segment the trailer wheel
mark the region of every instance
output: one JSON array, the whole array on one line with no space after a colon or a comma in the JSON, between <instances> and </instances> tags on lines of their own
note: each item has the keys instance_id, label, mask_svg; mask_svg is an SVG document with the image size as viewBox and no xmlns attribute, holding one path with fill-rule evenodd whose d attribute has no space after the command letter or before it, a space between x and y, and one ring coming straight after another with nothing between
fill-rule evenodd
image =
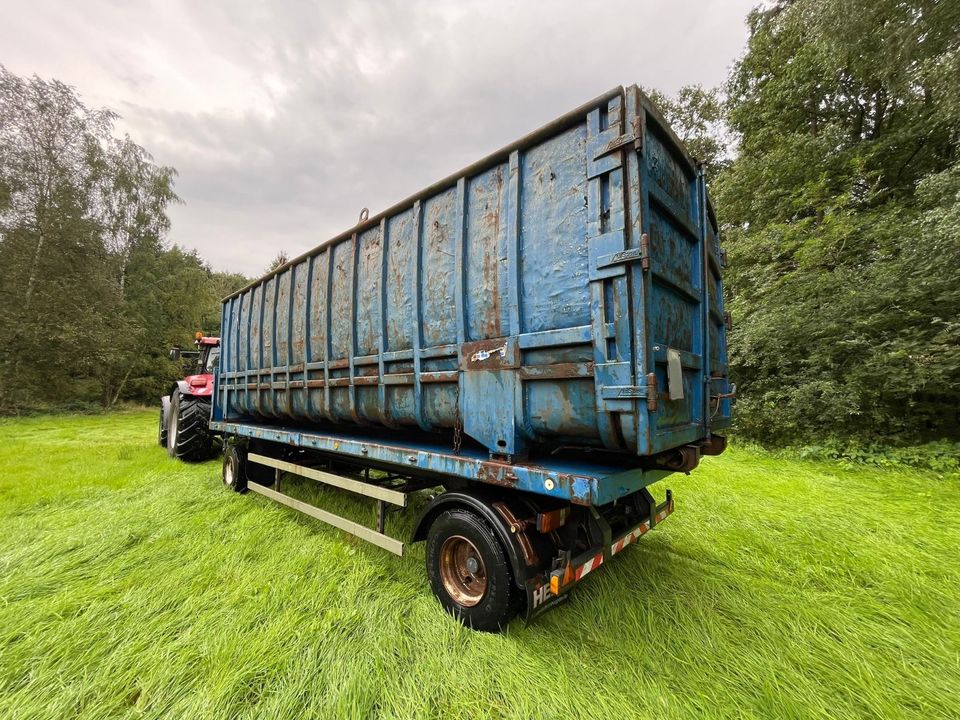
<instances>
[{"instance_id":1,"label":"trailer wheel","mask_svg":"<svg viewBox=\"0 0 960 720\"><path fill-rule=\"evenodd\" d=\"M247 491L246 466L246 458L245 453L239 450L235 445L230 445L225 451L222 469L222 478L224 485L235 492L241 493Z\"/></svg>"},{"instance_id":2,"label":"trailer wheel","mask_svg":"<svg viewBox=\"0 0 960 720\"><path fill-rule=\"evenodd\" d=\"M161 400L158 431L158 443L160 447L167 447L168 428L169 420L170 400L170 396L163 396Z\"/></svg>"},{"instance_id":3,"label":"trailer wheel","mask_svg":"<svg viewBox=\"0 0 960 720\"><path fill-rule=\"evenodd\" d=\"M193 462L204 460L212 455L212 444L208 427L211 405L208 399L189 396L184 396L178 391L172 395L167 432L167 449L170 456L184 461Z\"/></svg>"},{"instance_id":4,"label":"trailer wheel","mask_svg":"<svg viewBox=\"0 0 960 720\"><path fill-rule=\"evenodd\" d=\"M443 607L465 625L478 630L494 632L504 628L517 611L517 604L511 596L516 592L506 556L492 529L480 517L466 510L458 508L445 511L436 517L429 530L426 545L426 560L427 572L433 592Z\"/></svg>"}]
</instances>

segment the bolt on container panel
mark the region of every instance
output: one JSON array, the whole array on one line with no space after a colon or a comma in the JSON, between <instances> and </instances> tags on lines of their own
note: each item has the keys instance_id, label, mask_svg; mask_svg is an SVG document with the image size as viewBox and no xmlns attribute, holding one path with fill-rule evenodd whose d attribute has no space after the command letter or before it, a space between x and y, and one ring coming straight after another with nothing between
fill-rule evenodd
<instances>
[{"instance_id":1,"label":"bolt on container panel","mask_svg":"<svg viewBox=\"0 0 960 720\"><path fill-rule=\"evenodd\" d=\"M635 86L613 90L288 263L225 300L215 420L271 422L289 427L345 424L441 433L461 422L465 433L494 453L515 455L567 446L592 446L635 457L654 454L708 437L729 424L728 378L719 239L702 174L646 97Z\"/></svg>"}]
</instances>

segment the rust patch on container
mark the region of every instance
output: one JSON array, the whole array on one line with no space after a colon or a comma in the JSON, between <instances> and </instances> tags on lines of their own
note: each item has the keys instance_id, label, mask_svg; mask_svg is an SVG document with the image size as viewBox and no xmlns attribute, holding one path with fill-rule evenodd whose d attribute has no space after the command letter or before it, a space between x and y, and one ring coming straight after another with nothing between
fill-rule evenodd
<instances>
[{"instance_id":1,"label":"rust patch on container","mask_svg":"<svg viewBox=\"0 0 960 720\"><path fill-rule=\"evenodd\" d=\"M520 368L520 377L525 380L542 380L588 378L594 376L594 363L589 361L584 363L560 363L524 366ZM565 385L560 385L561 393L567 394L568 390Z\"/></svg>"},{"instance_id":2,"label":"rust patch on container","mask_svg":"<svg viewBox=\"0 0 960 720\"><path fill-rule=\"evenodd\" d=\"M491 300L484 318L483 329L485 337L494 338L502 335L500 319L501 315L501 297L499 279L500 268L499 245L501 218L501 202L503 183L503 173L501 168L497 168L495 173L496 183L496 199L491 212L489 201L485 207L486 211L483 222L488 226L493 243L493 248L487 248L483 255L482 273L485 296Z\"/></svg>"}]
</instances>

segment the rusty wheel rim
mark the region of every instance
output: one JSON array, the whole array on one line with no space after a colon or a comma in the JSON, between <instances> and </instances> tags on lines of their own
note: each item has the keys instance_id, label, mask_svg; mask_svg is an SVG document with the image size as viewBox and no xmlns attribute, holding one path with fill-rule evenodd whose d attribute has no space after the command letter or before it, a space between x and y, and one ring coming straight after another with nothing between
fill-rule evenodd
<instances>
[{"instance_id":1,"label":"rusty wheel rim","mask_svg":"<svg viewBox=\"0 0 960 720\"><path fill-rule=\"evenodd\" d=\"M486 571L482 557L474 544L463 536L455 535L446 539L440 550L440 576L445 590L456 603L464 607L471 607L477 605L486 593L488 582Z\"/></svg>"}]
</instances>

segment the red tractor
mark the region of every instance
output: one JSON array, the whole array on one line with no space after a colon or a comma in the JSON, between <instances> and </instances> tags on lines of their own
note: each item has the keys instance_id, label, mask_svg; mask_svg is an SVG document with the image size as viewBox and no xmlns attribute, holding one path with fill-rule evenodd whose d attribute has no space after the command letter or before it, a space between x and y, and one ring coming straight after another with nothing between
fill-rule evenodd
<instances>
[{"instance_id":1,"label":"red tractor","mask_svg":"<svg viewBox=\"0 0 960 720\"><path fill-rule=\"evenodd\" d=\"M214 378L220 355L220 338L208 337L197 331L195 341L196 351L183 351L178 347L171 348L170 360L180 360L186 358L196 358L192 367L193 373L186 376L171 387L170 394L161 398L161 405L158 434L158 445L166 447L169 456L186 461L201 461L211 457L215 450L215 438L210 434L209 427Z\"/></svg>"}]
</instances>

